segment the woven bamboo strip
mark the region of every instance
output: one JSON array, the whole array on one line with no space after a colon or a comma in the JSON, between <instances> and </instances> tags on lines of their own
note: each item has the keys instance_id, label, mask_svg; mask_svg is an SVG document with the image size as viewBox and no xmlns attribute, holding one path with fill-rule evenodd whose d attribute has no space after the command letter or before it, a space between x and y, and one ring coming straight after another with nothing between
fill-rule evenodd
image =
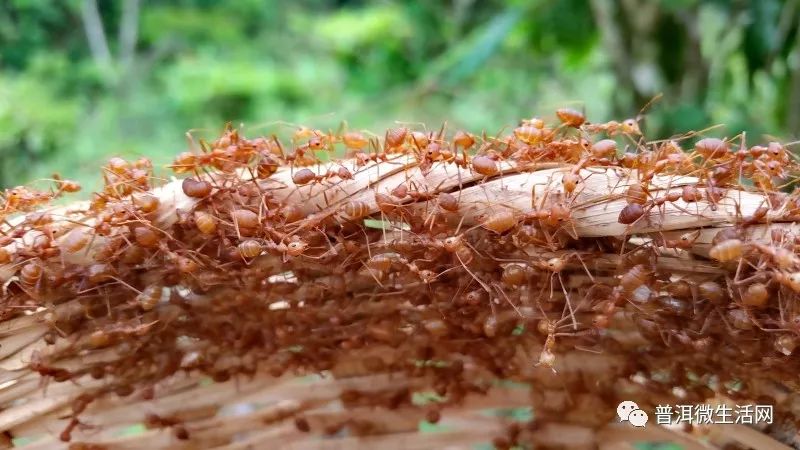
<instances>
[{"instance_id":1,"label":"woven bamboo strip","mask_svg":"<svg viewBox=\"0 0 800 450\"><path fill-rule=\"evenodd\" d=\"M310 214L319 214L321 210L335 212L344 201L364 201L372 213L379 212L373 193L391 189L401 182L413 180L418 191L431 194L458 191L465 227L479 224L479 217L500 207L509 208L521 214L541 205L545 199L563 199L563 189L560 180L566 169L561 167L505 175L485 180L466 170L443 164L436 165L425 175L396 158L388 161L357 170L352 181L337 181L334 185L316 184L296 187L292 184L290 168L283 168L265 183L277 199L296 204ZM583 186L569 203L573 205L573 230L577 235L586 237L617 236L625 234L688 229L734 223L737 217L750 215L769 200L763 195L730 189L714 206L705 199L690 205L681 201L659 208L654 208L633 227L619 224L616 218L625 204L622 194L635 177L635 172L620 173L620 169L591 168L580 171L585 180ZM174 213L176 209L189 209L196 202L181 192L181 184L177 179L152 192L162 202L154 215L154 224L168 226L177 220ZM652 184L657 189L673 188L698 182L690 177L657 177L653 178ZM92 249L103 243L99 238L90 249L72 256L70 263L91 262ZM14 273L13 266L0 266L0 280L7 281ZM73 222L56 220L54 227L70 228L76 226ZM770 213L770 220L777 222L783 220L779 212ZM17 246L13 243L5 247L9 252L14 253ZM317 169L321 174L335 163ZM354 164L346 161L341 163L346 166ZM654 189L653 196L660 192ZM32 236L22 238L30 240Z\"/></svg>"}]
</instances>

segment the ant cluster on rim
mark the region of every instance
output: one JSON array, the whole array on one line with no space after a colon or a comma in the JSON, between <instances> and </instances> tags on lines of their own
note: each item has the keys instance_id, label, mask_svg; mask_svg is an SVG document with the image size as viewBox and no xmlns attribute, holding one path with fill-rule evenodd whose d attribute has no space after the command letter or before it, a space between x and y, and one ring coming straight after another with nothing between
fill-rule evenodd
<instances>
[{"instance_id":1,"label":"ant cluster on rim","mask_svg":"<svg viewBox=\"0 0 800 450\"><path fill-rule=\"evenodd\" d=\"M564 107L552 119L526 118L508 133L494 136L400 124L380 135L342 128L336 132L297 126L288 139L273 135L250 138L229 124L218 139L208 142L189 136L190 150L179 154L169 167L183 180L156 183L150 161L113 158L102 168L104 187L82 208L53 207L51 200L79 189L76 183L54 176L55 188L43 192L25 186L5 190L0 254L4 321L35 314L47 325L46 345L28 363L47 382L98 380L73 402L61 439L68 441L73 431L93 426L79 418L96 400L109 396L157 396L159 383L179 373L203 373L217 382L264 373L275 376L324 372L357 357L356 349L385 349L387 357L364 364L366 373L400 373L426 381L444 400L427 416L437 418L469 394L485 392L491 377L564 387L572 398L590 398L610 412L628 393L561 363L570 354L638 354L619 369L622 377L652 373L643 386L654 395L671 396L679 385L687 398L706 399L718 389L735 398L759 394L752 385L731 389L724 381L743 379L765 362L776 380L789 379L800 367L794 353L800 338L800 259L797 254L800 235L793 221L800 215L800 193L790 192L800 168L788 146L775 142L749 146L744 133L732 139L701 138L696 132L662 141L646 141L636 119L593 124L579 111ZM533 395L538 424L512 427L500 440L509 447L526 441L542 422L564 411ZM409 389L383 395L347 394L361 402L388 409L411 404ZM172 428L176 439L192 439L192 426L177 419L149 414L148 427ZM72 357L102 351L114 358L87 359L80 367L61 365ZM299 431L313 431L307 420L295 418ZM689 376L714 378L715 383L688 382ZM609 420L600 412L589 421Z\"/></svg>"}]
</instances>

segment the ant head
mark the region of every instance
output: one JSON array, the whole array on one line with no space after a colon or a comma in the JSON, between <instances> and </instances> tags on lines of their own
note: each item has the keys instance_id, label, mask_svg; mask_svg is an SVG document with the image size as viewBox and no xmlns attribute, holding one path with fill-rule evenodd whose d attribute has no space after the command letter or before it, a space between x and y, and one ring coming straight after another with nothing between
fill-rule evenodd
<instances>
[{"instance_id":1,"label":"ant head","mask_svg":"<svg viewBox=\"0 0 800 450\"><path fill-rule=\"evenodd\" d=\"M318 137L312 137L308 142L309 147L313 149L319 149L323 148L324 145L322 140Z\"/></svg>"},{"instance_id":2,"label":"ant head","mask_svg":"<svg viewBox=\"0 0 800 450\"><path fill-rule=\"evenodd\" d=\"M429 270L420 270L419 275L424 284L428 284L432 283L435 279L436 277L435 273Z\"/></svg>"},{"instance_id":3,"label":"ant head","mask_svg":"<svg viewBox=\"0 0 800 450\"><path fill-rule=\"evenodd\" d=\"M293 241L288 243L286 247L287 254L291 256L298 256L302 254L308 247L307 243L303 241Z\"/></svg>"},{"instance_id":4,"label":"ant head","mask_svg":"<svg viewBox=\"0 0 800 450\"><path fill-rule=\"evenodd\" d=\"M426 154L428 158L433 159L437 158L440 154L440 148L439 144L435 143L430 143L426 148Z\"/></svg>"},{"instance_id":5,"label":"ant head","mask_svg":"<svg viewBox=\"0 0 800 450\"><path fill-rule=\"evenodd\" d=\"M443 242L444 247L447 251L452 252L460 248L461 244L461 236L453 236L445 239Z\"/></svg>"},{"instance_id":6,"label":"ant head","mask_svg":"<svg viewBox=\"0 0 800 450\"><path fill-rule=\"evenodd\" d=\"M548 269L553 272L560 272L565 267L566 263L564 259L555 257L547 260L546 265Z\"/></svg>"},{"instance_id":7,"label":"ant head","mask_svg":"<svg viewBox=\"0 0 800 450\"><path fill-rule=\"evenodd\" d=\"M465 299L467 303L472 304L477 304L481 301L482 295L482 291L478 290L474 290L466 294Z\"/></svg>"},{"instance_id":8,"label":"ant head","mask_svg":"<svg viewBox=\"0 0 800 450\"><path fill-rule=\"evenodd\" d=\"M623 132L627 134L637 135L641 135L641 131L636 119L628 119L622 122L622 126Z\"/></svg>"},{"instance_id":9,"label":"ant head","mask_svg":"<svg viewBox=\"0 0 800 450\"><path fill-rule=\"evenodd\" d=\"M690 245L696 241L699 236L699 229L698 232L693 232L682 234L679 238L679 242L684 245Z\"/></svg>"},{"instance_id":10,"label":"ant head","mask_svg":"<svg viewBox=\"0 0 800 450\"><path fill-rule=\"evenodd\" d=\"M782 145L780 143L776 142L770 142L768 145L768 151L771 155L776 157L781 155L784 149Z\"/></svg>"}]
</instances>

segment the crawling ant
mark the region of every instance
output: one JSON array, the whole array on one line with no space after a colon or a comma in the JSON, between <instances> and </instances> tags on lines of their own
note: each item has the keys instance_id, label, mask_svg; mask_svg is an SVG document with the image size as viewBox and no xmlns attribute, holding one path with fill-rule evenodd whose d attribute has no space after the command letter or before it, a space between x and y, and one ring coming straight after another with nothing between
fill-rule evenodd
<instances>
[{"instance_id":1,"label":"crawling ant","mask_svg":"<svg viewBox=\"0 0 800 450\"><path fill-rule=\"evenodd\" d=\"M341 180L353 180L353 174L348 169L342 166L335 170L330 168L325 174L318 175L309 169L305 168L299 170L292 175L292 179L295 184L299 186L306 185L313 182L317 183L337 177Z\"/></svg>"}]
</instances>

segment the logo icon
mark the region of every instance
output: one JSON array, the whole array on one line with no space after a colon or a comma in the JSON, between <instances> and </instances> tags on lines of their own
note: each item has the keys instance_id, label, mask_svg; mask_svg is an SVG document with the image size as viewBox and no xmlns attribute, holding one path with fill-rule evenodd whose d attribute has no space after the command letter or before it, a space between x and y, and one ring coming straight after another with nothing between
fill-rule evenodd
<instances>
[{"instance_id":1,"label":"logo icon","mask_svg":"<svg viewBox=\"0 0 800 450\"><path fill-rule=\"evenodd\" d=\"M617 414L621 422L628 422L635 427L645 427L649 418L646 412L640 409L636 403L632 401L622 401L617 408Z\"/></svg>"}]
</instances>

